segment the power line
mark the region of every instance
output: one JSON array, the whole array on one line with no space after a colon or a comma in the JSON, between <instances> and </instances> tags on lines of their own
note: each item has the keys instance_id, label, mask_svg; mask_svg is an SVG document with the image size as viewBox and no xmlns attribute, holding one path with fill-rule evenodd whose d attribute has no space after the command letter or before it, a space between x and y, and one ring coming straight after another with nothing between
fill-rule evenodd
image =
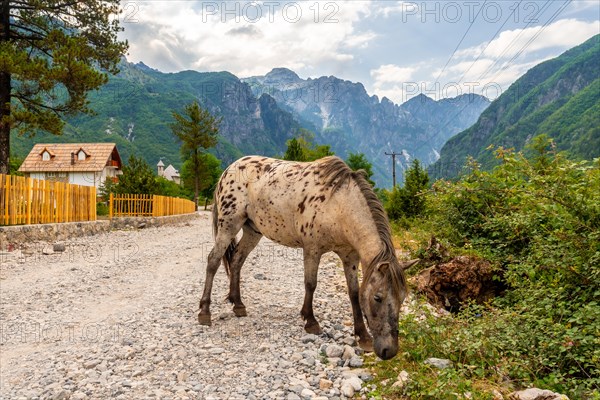
<instances>
[{"instance_id":1,"label":"power line","mask_svg":"<svg viewBox=\"0 0 600 400\"><path fill-rule=\"evenodd\" d=\"M534 36L523 46L520 51L508 61L504 63L499 72L495 75L493 79L494 79L510 65L513 61L517 59L534 40L552 23L556 18L573 0L566 0L563 4L548 20Z\"/></svg>"},{"instance_id":2,"label":"power line","mask_svg":"<svg viewBox=\"0 0 600 400\"><path fill-rule=\"evenodd\" d=\"M481 57L487 49L494 39L500 32L511 18L515 12L519 8L521 4L524 0L520 0L518 4L514 7L511 13L510 13L508 17L500 27L493 36L491 40L487 43L485 47L479 55L467 70L468 71L465 71L461 77L457 82L457 84L461 82L462 80L471 69Z\"/></svg>"},{"instance_id":3,"label":"power line","mask_svg":"<svg viewBox=\"0 0 600 400\"><path fill-rule=\"evenodd\" d=\"M468 33L481 12L485 7L485 3L486 4L488 0L485 0L483 4L465 32L454 50L447 61L442 70L438 75L434 83L434 87L445 70L447 66L448 66L454 55L462 43Z\"/></svg>"},{"instance_id":4,"label":"power line","mask_svg":"<svg viewBox=\"0 0 600 400\"><path fill-rule=\"evenodd\" d=\"M527 24L519 33L509 44L504 50L498 57L495 62L482 73L478 79L478 81L482 79L488 72L492 71L494 67L499 63L505 54L518 40L524 33L525 31L534 21L530 20ZM542 15L551 4L553 0L547 0L545 4L543 5L541 10L538 13L538 15Z\"/></svg>"}]
</instances>

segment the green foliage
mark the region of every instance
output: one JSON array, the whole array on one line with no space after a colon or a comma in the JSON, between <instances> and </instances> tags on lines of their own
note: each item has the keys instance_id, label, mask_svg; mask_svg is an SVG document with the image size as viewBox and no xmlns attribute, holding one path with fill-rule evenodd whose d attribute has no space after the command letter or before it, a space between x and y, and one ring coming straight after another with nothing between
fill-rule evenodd
<instances>
[{"instance_id":1,"label":"green foliage","mask_svg":"<svg viewBox=\"0 0 600 400\"><path fill-rule=\"evenodd\" d=\"M287 148L285 153L283 157L284 160L293 161L306 161L305 153L299 142L297 138L291 138L287 143Z\"/></svg>"},{"instance_id":2,"label":"green foliage","mask_svg":"<svg viewBox=\"0 0 600 400\"><path fill-rule=\"evenodd\" d=\"M96 215L99 216L108 216L109 214L109 209L108 205L104 202L98 202L96 208Z\"/></svg>"},{"instance_id":3,"label":"green foliage","mask_svg":"<svg viewBox=\"0 0 600 400\"><path fill-rule=\"evenodd\" d=\"M0 38L0 59L1 73L8 74L7 79L0 80L0 97L2 104L7 103L9 108L1 107L0 124L0 170L4 169L8 162L10 130L14 128L20 135L32 135L41 130L56 134L62 134L65 117L80 112L90 112L86 98L88 92L98 88L107 82L107 76L103 71L117 73L116 65L127 48L127 43L118 41L119 21L113 16L119 13L119 0L75 2L61 4L24 0L5 2L9 18L6 22L8 33Z\"/></svg>"},{"instance_id":4,"label":"green foliage","mask_svg":"<svg viewBox=\"0 0 600 400\"><path fill-rule=\"evenodd\" d=\"M425 191L429 183L429 177L427 172L422 166L418 159L414 159L411 164L410 168L406 171L404 187L394 187L388 197L388 201L385 204L386 211L390 219L394 220L404 218L410 218L422 215L425 211L426 203Z\"/></svg>"},{"instance_id":5,"label":"green foliage","mask_svg":"<svg viewBox=\"0 0 600 400\"><path fill-rule=\"evenodd\" d=\"M211 154L209 153L204 153L199 156L200 168L200 175L194 175L192 166L190 160L186 161L183 166L181 176L184 187L189 190L192 191L194 187L194 177L197 176L199 185L199 194L205 198L211 199L213 195L215 187L222 172L221 165L221 161Z\"/></svg>"},{"instance_id":6,"label":"green foliage","mask_svg":"<svg viewBox=\"0 0 600 400\"><path fill-rule=\"evenodd\" d=\"M350 152L348 156L346 163L353 171L361 170L365 171L368 180L371 185L375 187L375 182L371 178L373 174L372 165L366 157L364 153L354 153Z\"/></svg>"},{"instance_id":7,"label":"green foliage","mask_svg":"<svg viewBox=\"0 0 600 400\"><path fill-rule=\"evenodd\" d=\"M219 126L223 118L215 118L207 109L200 107L197 101L195 101L185 107L184 115L174 112L172 113L175 123L171 124L171 129L174 135L182 141L181 152L186 173L187 181L193 182L194 196L194 201L197 205L200 192L211 186L212 173L214 170L214 156L208 157L205 151L218 143ZM212 167L212 170L208 170L207 167ZM216 168L219 168L219 162Z\"/></svg>"},{"instance_id":8,"label":"green foliage","mask_svg":"<svg viewBox=\"0 0 600 400\"><path fill-rule=\"evenodd\" d=\"M18 170L23 162L24 161L24 157L20 157L12 154L9 160L9 170L8 174L13 175L24 175L18 171Z\"/></svg>"},{"instance_id":9,"label":"green foliage","mask_svg":"<svg viewBox=\"0 0 600 400\"><path fill-rule=\"evenodd\" d=\"M183 186L167 179L163 177L156 177L156 182L158 186L157 194L173 197L186 198L192 200L193 198L193 193L191 189Z\"/></svg>"},{"instance_id":10,"label":"green foliage","mask_svg":"<svg viewBox=\"0 0 600 400\"><path fill-rule=\"evenodd\" d=\"M577 398L583 397L600 384L600 306L600 159L590 162L569 160L555 150L553 142L542 136L534 139L527 150L529 157L500 148L495 151L501 164L490 172L481 171L476 163L471 163L471 171L457 182L437 181L433 187L433 193L429 196L430 218L435 234L457 248L470 248L502 267L509 290L505 296L496 300L493 308L483 311L483 317L453 328L450 343L460 347L462 352L468 350L467 344L476 343L477 351L465 354L465 358L458 357L457 350L446 349L444 354L459 363L483 366L483 374L490 374L495 364L508 377L519 385L531 384L551 388Z\"/></svg>"},{"instance_id":11,"label":"green foliage","mask_svg":"<svg viewBox=\"0 0 600 400\"><path fill-rule=\"evenodd\" d=\"M328 156L334 155L329 145L320 145L314 143L314 133L311 132L305 129L301 129L301 134L299 137L290 139L286 142L287 148L283 158L284 160L295 161L313 161Z\"/></svg>"},{"instance_id":12,"label":"green foliage","mask_svg":"<svg viewBox=\"0 0 600 400\"><path fill-rule=\"evenodd\" d=\"M118 183L114 183L110 180L106 180L104 185L100 188L100 192L105 199L109 193L128 194L160 194L159 186L153 171L149 165L141 158L131 155L127 163L122 168L123 174L119 176Z\"/></svg>"}]
</instances>

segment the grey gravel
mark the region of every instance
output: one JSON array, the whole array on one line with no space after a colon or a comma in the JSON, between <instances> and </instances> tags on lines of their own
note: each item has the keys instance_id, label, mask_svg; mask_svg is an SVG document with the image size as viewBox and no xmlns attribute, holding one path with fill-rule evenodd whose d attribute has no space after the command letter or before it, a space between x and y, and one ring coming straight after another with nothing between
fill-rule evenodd
<instances>
[{"instance_id":1,"label":"grey gravel","mask_svg":"<svg viewBox=\"0 0 600 400\"><path fill-rule=\"evenodd\" d=\"M65 240L63 252L47 243L24 243L22 257L2 258L0 272L0 319L2 326L0 348L0 399L236 399L342 399L358 393L369 398L363 383L371 378L367 371L348 367L362 367L362 351L357 347L353 333L351 310L342 269L336 255L323 255L314 307L324 335L306 335L300 315L304 293L302 251L284 248L264 239L248 258L242 270L242 297L247 307L248 317L236 319L227 301L228 279L222 267L215 278L212 306L213 325L209 327L197 325L198 302L203 287L207 255L213 246L209 212L200 212L198 218L177 226L147 227L143 230L131 229Z\"/></svg>"}]
</instances>

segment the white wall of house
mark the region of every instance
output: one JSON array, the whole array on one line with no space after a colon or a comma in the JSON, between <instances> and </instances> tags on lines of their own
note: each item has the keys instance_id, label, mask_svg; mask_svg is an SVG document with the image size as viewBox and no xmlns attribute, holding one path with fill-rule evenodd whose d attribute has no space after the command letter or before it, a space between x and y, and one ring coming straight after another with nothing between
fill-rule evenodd
<instances>
[{"instance_id":1,"label":"white wall of house","mask_svg":"<svg viewBox=\"0 0 600 400\"><path fill-rule=\"evenodd\" d=\"M94 186L98 187L100 184L100 179L98 173L92 172L81 172L78 171L74 172L69 172L69 183L74 184L86 186Z\"/></svg>"}]
</instances>

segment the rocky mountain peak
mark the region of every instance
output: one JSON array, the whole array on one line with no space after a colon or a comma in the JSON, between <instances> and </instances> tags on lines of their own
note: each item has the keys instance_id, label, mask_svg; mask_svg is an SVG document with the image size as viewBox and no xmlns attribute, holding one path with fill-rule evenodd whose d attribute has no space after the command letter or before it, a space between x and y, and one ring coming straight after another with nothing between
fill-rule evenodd
<instances>
[{"instance_id":1,"label":"rocky mountain peak","mask_svg":"<svg viewBox=\"0 0 600 400\"><path fill-rule=\"evenodd\" d=\"M274 84L281 83L286 84L295 83L303 80L293 71L287 68L279 67L280 68L275 68L265 75L263 83L266 84Z\"/></svg>"}]
</instances>

